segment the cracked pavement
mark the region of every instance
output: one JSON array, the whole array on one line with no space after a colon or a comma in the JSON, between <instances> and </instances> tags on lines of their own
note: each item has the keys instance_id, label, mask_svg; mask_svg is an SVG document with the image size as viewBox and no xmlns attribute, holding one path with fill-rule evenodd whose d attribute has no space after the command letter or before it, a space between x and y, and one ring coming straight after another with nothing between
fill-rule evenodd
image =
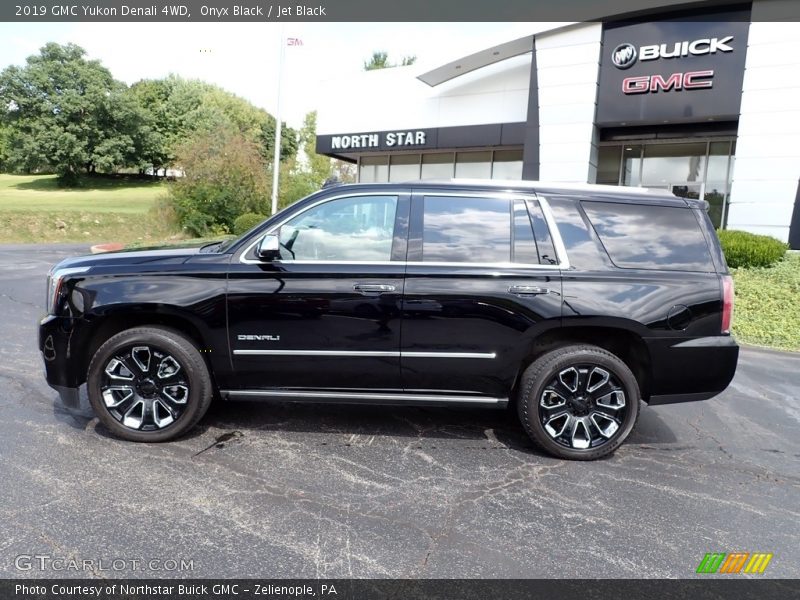
<instances>
[{"instance_id":1,"label":"cracked pavement","mask_svg":"<svg viewBox=\"0 0 800 600\"><path fill-rule=\"evenodd\" d=\"M90 415L68 414L45 382L36 343L37 321L43 311L46 269L63 257L88 251L86 246L0 246L0 482L0 577L338 577L469 578L516 577L691 577L706 552L774 552L765 577L797 577L800 570L800 356L749 348L742 350L738 374L725 394L704 402L643 409L635 432L613 457L592 463L560 462L534 449L511 411L239 403L216 403L198 427L178 442L145 446L113 439ZM89 572L19 571L13 563L20 553L79 559L191 559L193 571L95 570Z\"/></svg>"}]
</instances>

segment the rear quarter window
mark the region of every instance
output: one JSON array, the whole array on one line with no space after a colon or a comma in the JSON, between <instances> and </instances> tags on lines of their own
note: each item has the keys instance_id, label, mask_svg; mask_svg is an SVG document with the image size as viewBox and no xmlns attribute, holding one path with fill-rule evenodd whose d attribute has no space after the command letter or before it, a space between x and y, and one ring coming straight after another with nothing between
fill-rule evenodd
<instances>
[{"instance_id":1,"label":"rear quarter window","mask_svg":"<svg viewBox=\"0 0 800 600\"><path fill-rule=\"evenodd\" d=\"M620 268L709 272L714 270L710 252L699 223L692 210L688 208L590 201L581 203L586 215L613 263Z\"/></svg>"}]
</instances>

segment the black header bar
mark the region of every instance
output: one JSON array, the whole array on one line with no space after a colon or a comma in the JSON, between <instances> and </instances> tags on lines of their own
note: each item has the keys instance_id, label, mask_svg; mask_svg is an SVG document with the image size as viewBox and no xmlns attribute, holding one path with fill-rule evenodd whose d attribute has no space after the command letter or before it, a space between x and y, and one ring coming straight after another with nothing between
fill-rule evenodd
<instances>
[{"instance_id":1,"label":"black header bar","mask_svg":"<svg viewBox=\"0 0 800 600\"><path fill-rule=\"evenodd\" d=\"M277 0L273 2L253 0L97 0L93 2L66 0L13 0L0 3L0 21L27 22L257 22L465 22L478 21L509 22L513 21L556 22L611 20L615 17L634 14L646 16L649 12L661 12L694 8L722 8L725 4L717 0L703 0L689 3L677 0L563 0L556 2L537 0L494 0L490 2L465 2L461 0L318 0ZM800 20L800 3L795 0L759 0L759 9L753 18L764 21Z\"/></svg>"}]
</instances>

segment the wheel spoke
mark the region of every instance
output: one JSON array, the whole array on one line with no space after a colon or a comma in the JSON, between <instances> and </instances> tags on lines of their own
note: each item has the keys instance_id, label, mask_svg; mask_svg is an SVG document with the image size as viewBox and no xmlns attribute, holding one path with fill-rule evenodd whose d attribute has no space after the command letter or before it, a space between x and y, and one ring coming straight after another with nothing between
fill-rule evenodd
<instances>
[{"instance_id":1,"label":"wheel spoke","mask_svg":"<svg viewBox=\"0 0 800 600\"><path fill-rule=\"evenodd\" d=\"M122 416L122 424L133 429L140 429L143 424L144 416L145 402L141 399L136 399Z\"/></svg>"},{"instance_id":2,"label":"wheel spoke","mask_svg":"<svg viewBox=\"0 0 800 600\"><path fill-rule=\"evenodd\" d=\"M152 355L150 348L146 346L138 346L131 349L131 358L133 362L142 374L148 374L150 370Z\"/></svg>"},{"instance_id":3,"label":"wheel spoke","mask_svg":"<svg viewBox=\"0 0 800 600\"><path fill-rule=\"evenodd\" d=\"M615 418L600 412L593 412L589 418L591 422L597 430L604 438L609 439L616 433L619 428L620 423Z\"/></svg>"},{"instance_id":4,"label":"wheel spoke","mask_svg":"<svg viewBox=\"0 0 800 600\"><path fill-rule=\"evenodd\" d=\"M180 364L172 356L166 355L160 362L158 366L157 375L159 379L165 379L178 373L181 369Z\"/></svg>"},{"instance_id":5,"label":"wheel spoke","mask_svg":"<svg viewBox=\"0 0 800 600\"><path fill-rule=\"evenodd\" d=\"M105 374L111 379L129 381L133 381L135 377L133 372L129 369L122 359L115 357L110 360L105 370Z\"/></svg>"},{"instance_id":6,"label":"wheel spoke","mask_svg":"<svg viewBox=\"0 0 800 600\"><path fill-rule=\"evenodd\" d=\"M152 407L153 415L153 421L158 428L162 428L165 427L173 422L177 416L177 411L173 410L168 404L160 399L156 399L153 403Z\"/></svg>"},{"instance_id":7,"label":"wheel spoke","mask_svg":"<svg viewBox=\"0 0 800 600\"><path fill-rule=\"evenodd\" d=\"M558 380L570 394L578 391L580 383L580 372L574 367L570 367L558 373Z\"/></svg>"},{"instance_id":8,"label":"wheel spoke","mask_svg":"<svg viewBox=\"0 0 800 600\"><path fill-rule=\"evenodd\" d=\"M110 386L107 386L102 389L102 395L105 405L109 408L117 408L124 403L130 400L134 397L134 391L131 386L114 385Z\"/></svg>"},{"instance_id":9,"label":"wheel spoke","mask_svg":"<svg viewBox=\"0 0 800 600\"><path fill-rule=\"evenodd\" d=\"M574 423L571 431L570 440L572 447L578 449L587 449L591 444L592 437L586 422L585 418L574 419Z\"/></svg>"},{"instance_id":10,"label":"wheel spoke","mask_svg":"<svg viewBox=\"0 0 800 600\"><path fill-rule=\"evenodd\" d=\"M586 380L586 386L585 391L588 393L593 393L609 382L610 378L609 372L599 367L595 367L590 370Z\"/></svg>"},{"instance_id":11,"label":"wheel spoke","mask_svg":"<svg viewBox=\"0 0 800 600\"><path fill-rule=\"evenodd\" d=\"M607 394L601 396L596 399L596 405L605 409L618 410L625 407L626 402L625 399L625 395L623 391L619 389L615 389Z\"/></svg>"},{"instance_id":12,"label":"wheel spoke","mask_svg":"<svg viewBox=\"0 0 800 600\"><path fill-rule=\"evenodd\" d=\"M175 384L177 385L172 385L164 386L161 395L176 405L185 405L188 400L189 394L189 388L185 385Z\"/></svg>"},{"instance_id":13,"label":"wheel spoke","mask_svg":"<svg viewBox=\"0 0 800 600\"><path fill-rule=\"evenodd\" d=\"M568 429L570 424L573 419L567 412L563 412L551 417L545 422L544 426L549 435L555 439L559 438Z\"/></svg>"},{"instance_id":14,"label":"wheel spoke","mask_svg":"<svg viewBox=\"0 0 800 600\"><path fill-rule=\"evenodd\" d=\"M543 392L540 401L540 406L548 410L551 410L555 408L563 407L567 402L565 394L560 393L551 387L547 387Z\"/></svg>"}]
</instances>

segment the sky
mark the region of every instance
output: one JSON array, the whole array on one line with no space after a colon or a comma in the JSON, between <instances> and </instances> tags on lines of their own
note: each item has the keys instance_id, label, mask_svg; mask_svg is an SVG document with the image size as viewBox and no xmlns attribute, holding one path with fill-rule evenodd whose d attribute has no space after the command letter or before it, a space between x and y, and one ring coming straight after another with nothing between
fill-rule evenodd
<instances>
[{"instance_id":1,"label":"sky","mask_svg":"<svg viewBox=\"0 0 800 600\"><path fill-rule=\"evenodd\" d=\"M490 46L531 34L546 27L536 23L288 23L284 25L269 23L0 23L0 70L11 64L20 65L47 42L74 43L84 48L91 59L99 59L111 72L115 78L130 84L144 78L160 78L172 73L188 78L198 78L218 85L275 114L277 108L281 37L301 39L302 45L286 46L281 92L281 119L294 127L301 125L304 114L317 108L324 99L326 81L360 72L373 51L388 51L390 61L398 62L405 56L415 55L420 73ZM548 29L558 24L549 23Z\"/></svg>"}]
</instances>

